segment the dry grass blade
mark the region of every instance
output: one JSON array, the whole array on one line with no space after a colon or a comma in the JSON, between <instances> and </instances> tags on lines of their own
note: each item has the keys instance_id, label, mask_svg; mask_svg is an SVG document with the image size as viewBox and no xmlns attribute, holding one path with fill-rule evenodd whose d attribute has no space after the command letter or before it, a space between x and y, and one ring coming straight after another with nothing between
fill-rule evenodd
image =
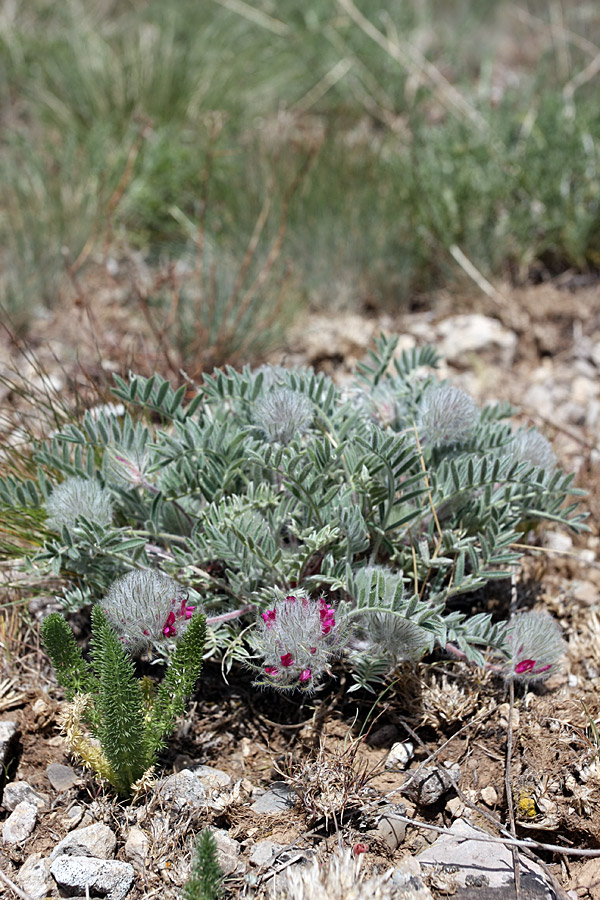
<instances>
[{"instance_id":1,"label":"dry grass blade","mask_svg":"<svg viewBox=\"0 0 600 900\"><path fill-rule=\"evenodd\" d=\"M15 690L14 689L17 683L16 679L8 678L0 681L0 712L2 712L22 704L26 700L26 695Z\"/></svg>"},{"instance_id":2,"label":"dry grass blade","mask_svg":"<svg viewBox=\"0 0 600 900\"><path fill-rule=\"evenodd\" d=\"M463 96L419 50L405 41L401 43L392 40L377 29L360 11L351 0L337 0L340 5L360 28L368 36L404 68L421 81L429 82L432 87L439 102L450 111L469 121L485 134L489 131L489 126L485 119L467 102Z\"/></svg>"}]
</instances>

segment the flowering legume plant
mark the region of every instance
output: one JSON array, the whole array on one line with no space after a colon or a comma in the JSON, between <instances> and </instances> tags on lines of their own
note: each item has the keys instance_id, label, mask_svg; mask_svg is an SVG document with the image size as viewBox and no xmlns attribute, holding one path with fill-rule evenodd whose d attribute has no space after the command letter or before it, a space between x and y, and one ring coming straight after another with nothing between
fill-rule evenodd
<instances>
[{"instance_id":1,"label":"flowering legume plant","mask_svg":"<svg viewBox=\"0 0 600 900\"><path fill-rule=\"evenodd\" d=\"M532 621L522 641L516 635L523 622L508 627L485 611L469 616L459 599L505 575L520 559L523 532L545 521L579 530L584 527L571 477L560 470L547 440L538 431L511 427L512 408L495 404L480 409L466 393L436 378L437 353L429 347L398 354L396 339L381 336L349 386L340 387L322 373L270 366L216 371L196 387L171 385L159 376L115 378L115 403L68 425L34 449L35 478L0 477L0 505L39 521L42 548L27 554L26 564L41 577L53 572L64 584L62 598L66 609L101 603L125 647L136 653L146 645L158 647L174 639L197 608L208 615L207 653L220 654L227 669L238 659L254 667L257 684L310 691L329 672L332 659L342 657L351 665L356 685L370 686L403 659L418 659L436 646L451 646L480 665L490 653L511 677L535 677L550 672L562 644L545 641L552 660L545 660L531 637L544 623ZM166 596L161 586L167 576L177 582L177 592Z\"/></svg>"}]
</instances>

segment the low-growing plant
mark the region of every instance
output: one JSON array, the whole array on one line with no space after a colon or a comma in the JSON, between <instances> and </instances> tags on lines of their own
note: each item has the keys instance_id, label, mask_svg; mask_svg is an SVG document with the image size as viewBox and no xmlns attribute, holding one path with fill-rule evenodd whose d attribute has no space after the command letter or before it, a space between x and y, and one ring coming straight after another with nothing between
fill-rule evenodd
<instances>
[{"instance_id":1,"label":"low-growing plant","mask_svg":"<svg viewBox=\"0 0 600 900\"><path fill-rule=\"evenodd\" d=\"M212 832L208 829L204 829L199 836L195 847L191 873L189 878L183 890L183 900L216 900L223 896L222 886L223 878L223 873L218 861L216 840Z\"/></svg>"},{"instance_id":2,"label":"low-growing plant","mask_svg":"<svg viewBox=\"0 0 600 900\"><path fill-rule=\"evenodd\" d=\"M236 659L252 665L259 684L311 691L330 670L331 658L343 655L351 665L356 686L371 686L403 660L417 660L437 646L452 649L481 666L490 652L521 675L528 659L534 678L546 650L533 639L533 625L524 639L514 637L523 620L509 628L484 609L473 616L461 598L508 574L522 555L522 532L546 521L579 530L585 527L571 476L558 469L543 440L510 425L511 407L494 405L479 409L465 393L435 379L438 354L429 347L396 354L397 339L380 337L350 385L341 389L328 377L310 370L273 367L216 370L199 386L174 388L160 376L117 378L114 393L123 406L122 415L111 409L66 425L36 449L37 479L22 480L13 475L0 479L0 502L5 509L49 509L48 538L41 552L27 551L27 563L41 578L50 571L64 579L66 609L116 596L124 582L171 576L189 595L190 609L201 604L209 617L208 654L221 653L226 671ZM105 601L111 620L134 650L143 636L155 644L187 624L188 600L173 591L173 608L160 604L152 628ZM86 479L95 486L89 497L110 495L111 520L102 519L82 491L80 509L60 519L56 510L72 479ZM245 639L255 617L259 617L250 642ZM145 591L140 590L137 603L143 610Z\"/></svg>"},{"instance_id":3,"label":"low-growing plant","mask_svg":"<svg viewBox=\"0 0 600 900\"><path fill-rule=\"evenodd\" d=\"M92 610L92 646L90 664L85 660L69 626L59 613L50 614L42 623L42 637L45 648L53 664L58 682L63 686L70 704L63 716L63 728L68 748L99 776L106 778L119 793L127 796L150 775L166 737L173 729L176 717L183 713L186 700L193 690L202 666L205 635L205 617L199 614L191 616L184 635L179 638L163 680L155 692L152 679L136 679L134 663L110 623L105 611L98 605ZM164 637L173 635L166 623L163 628ZM157 610L153 610L147 625L151 628ZM130 604L135 605L138 598L130 593ZM179 587L172 582L173 591ZM163 582L171 581L162 575Z\"/></svg>"}]
</instances>

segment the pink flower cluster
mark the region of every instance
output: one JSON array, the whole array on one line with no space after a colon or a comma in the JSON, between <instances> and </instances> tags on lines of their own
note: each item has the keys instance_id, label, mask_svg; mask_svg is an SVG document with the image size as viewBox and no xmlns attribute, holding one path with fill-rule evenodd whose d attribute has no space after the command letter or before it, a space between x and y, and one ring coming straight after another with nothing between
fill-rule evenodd
<instances>
[{"instance_id":1,"label":"pink flower cluster","mask_svg":"<svg viewBox=\"0 0 600 900\"><path fill-rule=\"evenodd\" d=\"M181 600L180 609L176 613L172 610L167 617L165 624L162 630L164 635L167 637L172 637L177 635L176 622L178 619L189 620L192 616L196 608L195 606L188 605L185 598ZM177 598L172 598L171 602L174 606L177 602Z\"/></svg>"},{"instance_id":2,"label":"pink flower cluster","mask_svg":"<svg viewBox=\"0 0 600 900\"><path fill-rule=\"evenodd\" d=\"M303 591L299 591L294 595L288 595L276 602L273 608L262 613L254 641L257 651L265 658L261 671L267 679L259 683L268 684L283 689L312 689L315 681L328 668L328 661L339 643L340 630L336 625L336 614L334 608L322 597L317 600L312 599Z\"/></svg>"},{"instance_id":3,"label":"pink flower cluster","mask_svg":"<svg viewBox=\"0 0 600 900\"><path fill-rule=\"evenodd\" d=\"M557 623L545 612L530 611L518 614L509 624L507 630L507 641L511 658L507 665L507 677L527 681L546 678L557 669L560 658L565 652L566 646Z\"/></svg>"}]
</instances>

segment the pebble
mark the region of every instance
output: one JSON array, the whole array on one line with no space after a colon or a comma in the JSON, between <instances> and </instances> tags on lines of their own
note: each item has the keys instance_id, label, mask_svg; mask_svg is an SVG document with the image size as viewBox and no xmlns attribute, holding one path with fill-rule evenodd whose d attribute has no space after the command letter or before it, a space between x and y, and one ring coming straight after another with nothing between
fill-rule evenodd
<instances>
[{"instance_id":1,"label":"pebble","mask_svg":"<svg viewBox=\"0 0 600 900\"><path fill-rule=\"evenodd\" d=\"M205 807L208 801L208 792L206 787L193 771L184 769L179 772L167 777L159 787L158 792L162 799L173 804L176 809L185 809L189 808L198 809Z\"/></svg>"},{"instance_id":2,"label":"pebble","mask_svg":"<svg viewBox=\"0 0 600 900\"><path fill-rule=\"evenodd\" d=\"M217 845L217 855L219 864L224 875L229 875L236 871L245 871L245 864L240 862L239 858L241 850L241 844L237 841L230 837L227 831L223 829L211 829Z\"/></svg>"},{"instance_id":3,"label":"pebble","mask_svg":"<svg viewBox=\"0 0 600 900\"><path fill-rule=\"evenodd\" d=\"M2 721L0 724L0 791L1 791L3 780L3 774L6 772L15 749L17 737L19 733L17 723L13 721Z\"/></svg>"},{"instance_id":4,"label":"pebble","mask_svg":"<svg viewBox=\"0 0 600 900\"><path fill-rule=\"evenodd\" d=\"M51 763L46 768L46 775L55 791L61 792L67 790L75 785L79 781L79 777L72 767L56 763Z\"/></svg>"},{"instance_id":5,"label":"pebble","mask_svg":"<svg viewBox=\"0 0 600 900\"><path fill-rule=\"evenodd\" d=\"M384 842L392 853L404 842L406 834L406 823L397 816L406 816L406 809L405 804L389 804L379 810L375 828L369 830L367 834Z\"/></svg>"},{"instance_id":6,"label":"pebble","mask_svg":"<svg viewBox=\"0 0 600 900\"><path fill-rule=\"evenodd\" d=\"M504 367L510 367L513 361L517 345L517 335L503 326L497 319L479 314L462 314L446 318L437 324L437 332L442 339L436 348L449 364L460 365L470 364L470 354L484 354Z\"/></svg>"},{"instance_id":7,"label":"pebble","mask_svg":"<svg viewBox=\"0 0 600 900\"><path fill-rule=\"evenodd\" d=\"M394 743L391 748L385 761L385 769L391 769L398 768L405 769L414 755L414 747L413 743L409 741Z\"/></svg>"},{"instance_id":8,"label":"pebble","mask_svg":"<svg viewBox=\"0 0 600 900\"><path fill-rule=\"evenodd\" d=\"M252 810L259 813L278 813L293 808L296 802L296 795L285 782L281 781L272 784L270 789L260 796L251 806Z\"/></svg>"},{"instance_id":9,"label":"pebble","mask_svg":"<svg viewBox=\"0 0 600 900\"><path fill-rule=\"evenodd\" d=\"M486 805L492 808L495 807L498 802L498 795L496 790L493 786L489 785L481 789L481 798Z\"/></svg>"},{"instance_id":10,"label":"pebble","mask_svg":"<svg viewBox=\"0 0 600 900\"><path fill-rule=\"evenodd\" d=\"M143 830L136 826L131 826L125 845L124 851L127 858L133 865L136 870L143 870L147 856L150 843L149 839Z\"/></svg>"},{"instance_id":11,"label":"pebble","mask_svg":"<svg viewBox=\"0 0 600 900\"><path fill-rule=\"evenodd\" d=\"M28 857L20 868L16 877L16 881L23 891L27 893L32 900L42 900L48 896L51 890L50 867L50 860L43 857L41 853L35 853Z\"/></svg>"},{"instance_id":12,"label":"pebble","mask_svg":"<svg viewBox=\"0 0 600 900\"><path fill-rule=\"evenodd\" d=\"M38 812L37 805L24 800L19 803L11 813L4 823L2 833L2 839L5 844L16 844L21 843L29 837L35 828Z\"/></svg>"},{"instance_id":13,"label":"pebble","mask_svg":"<svg viewBox=\"0 0 600 900\"><path fill-rule=\"evenodd\" d=\"M20 802L25 801L36 805L40 810L48 805L46 797L33 789L26 781L18 781L7 784L4 790L2 807L10 811L14 810Z\"/></svg>"},{"instance_id":14,"label":"pebble","mask_svg":"<svg viewBox=\"0 0 600 900\"><path fill-rule=\"evenodd\" d=\"M570 887L582 890L586 890L592 900L600 900L600 859L590 859L584 863L571 883Z\"/></svg>"},{"instance_id":15,"label":"pebble","mask_svg":"<svg viewBox=\"0 0 600 900\"><path fill-rule=\"evenodd\" d=\"M116 836L109 827L100 822L72 831L56 845L50 856L51 861L63 855L82 857L92 857L104 859L109 859L114 856L116 845Z\"/></svg>"},{"instance_id":16,"label":"pebble","mask_svg":"<svg viewBox=\"0 0 600 900\"><path fill-rule=\"evenodd\" d=\"M249 855L249 861L251 865L259 867L264 867L269 865L271 861L278 853L284 849L284 845L278 843L270 840L264 840L254 844Z\"/></svg>"},{"instance_id":17,"label":"pebble","mask_svg":"<svg viewBox=\"0 0 600 900\"><path fill-rule=\"evenodd\" d=\"M456 781L460 779L460 769L457 765L448 769L449 778L444 771L434 766L425 766L412 775L405 781L400 790L410 800L421 806L427 806L435 803L453 788L449 777Z\"/></svg>"},{"instance_id":18,"label":"pebble","mask_svg":"<svg viewBox=\"0 0 600 900\"><path fill-rule=\"evenodd\" d=\"M109 900L122 900L130 890L135 876L135 870L131 864L120 861L78 856L61 856L53 861L49 871L59 887L71 894L75 891L79 892L82 896L99 895L105 897Z\"/></svg>"}]
</instances>

